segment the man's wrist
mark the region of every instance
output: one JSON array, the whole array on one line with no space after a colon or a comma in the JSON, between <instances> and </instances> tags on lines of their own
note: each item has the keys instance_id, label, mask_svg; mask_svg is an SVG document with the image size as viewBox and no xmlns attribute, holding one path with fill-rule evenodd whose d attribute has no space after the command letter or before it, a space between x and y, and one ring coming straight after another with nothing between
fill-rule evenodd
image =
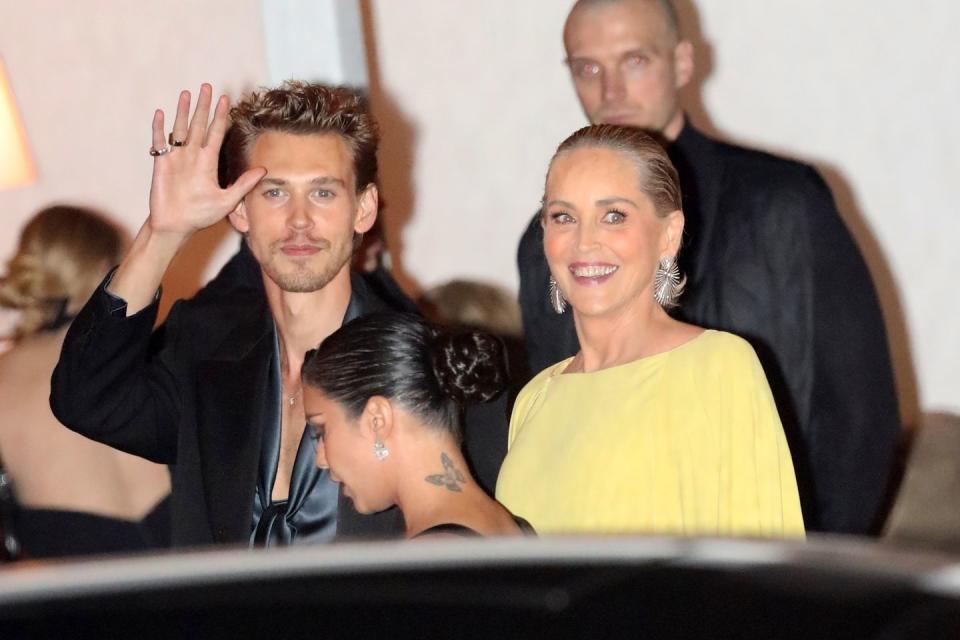
<instances>
[{"instance_id":1,"label":"man's wrist","mask_svg":"<svg viewBox=\"0 0 960 640\"><path fill-rule=\"evenodd\" d=\"M113 267L107 275L101 285L107 301L107 310L110 315L126 315L127 307L127 300L109 290L119 267ZM157 287L150 304L156 304L160 299L162 292L162 287Z\"/></svg>"},{"instance_id":2,"label":"man's wrist","mask_svg":"<svg viewBox=\"0 0 960 640\"><path fill-rule=\"evenodd\" d=\"M110 294L127 302L127 315L133 314L150 304L156 294L162 279L174 257L189 237L188 233L160 232L152 228L148 221L141 229L105 291Z\"/></svg>"},{"instance_id":3,"label":"man's wrist","mask_svg":"<svg viewBox=\"0 0 960 640\"><path fill-rule=\"evenodd\" d=\"M186 231L163 229L155 225L155 221L153 215L149 215L146 220L137 239L142 241L141 244L145 247L150 246L159 249L164 252L168 252L172 250L174 254L186 243L193 234L194 230Z\"/></svg>"}]
</instances>

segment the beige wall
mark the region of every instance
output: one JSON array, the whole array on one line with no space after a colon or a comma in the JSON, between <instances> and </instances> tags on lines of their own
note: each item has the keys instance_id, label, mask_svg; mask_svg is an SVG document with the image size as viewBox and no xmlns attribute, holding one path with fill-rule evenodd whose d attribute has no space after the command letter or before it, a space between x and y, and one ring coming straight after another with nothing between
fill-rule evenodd
<instances>
[{"instance_id":1,"label":"beige wall","mask_svg":"<svg viewBox=\"0 0 960 640\"><path fill-rule=\"evenodd\" d=\"M158 3L105 0L23 2L0 0L0 54L4 58L30 141L38 175L35 185L0 193L0 257L11 255L22 223L39 208L55 201L82 203L106 211L134 233L146 215L152 159L148 155L151 116L155 108L174 109L180 88L196 90L203 81L213 82L215 89L234 94L265 82L264 44L258 0L167 0ZM169 292L188 293L201 280L203 267L211 259L219 261L235 248L234 242L222 243L229 232L223 225L197 239L177 263L176 278L167 278Z\"/></svg>"},{"instance_id":2,"label":"beige wall","mask_svg":"<svg viewBox=\"0 0 960 640\"><path fill-rule=\"evenodd\" d=\"M912 420L917 407L960 409L960 299L950 286L960 269L958 197L960 132L953 114L960 99L955 70L960 68L960 42L951 34L960 17L960 5L932 0L905 3L870 0L737 0L698 0L699 13L685 1L678 2L686 28L698 43L702 90L690 92L697 122L727 138L811 161L824 171L847 221L860 242L879 287L889 327L906 418ZM372 3L380 84L393 112L402 115L408 131L395 134L412 145L393 144L397 159L387 166L412 212L403 224L400 261L405 272L422 287L462 274L516 287L515 242L537 205L550 149L584 121L562 66L561 27L572 0L456 2L378 0Z\"/></svg>"},{"instance_id":3,"label":"beige wall","mask_svg":"<svg viewBox=\"0 0 960 640\"><path fill-rule=\"evenodd\" d=\"M932 0L900 3L872 0L739 0L701 0L693 21L706 74L694 113L700 121L732 139L807 159L825 170L880 285L897 356L901 393L909 404L960 411L960 333L955 328L960 305L951 285L960 263L953 245L960 233L956 208L960 134L951 114L960 100L954 69L960 68L960 43L949 33L960 17L960 5ZM538 205L546 162L558 141L583 122L561 62L560 30L570 0L373 0L364 3L372 35L374 103L385 125L384 189L389 205L389 234L407 285L423 288L461 275L516 287L514 257L517 238ZM107 0L24 2L0 0L0 49L18 97L39 172L35 186L0 193L0 258L10 255L21 223L38 207L55 200L78 201L104 208L135 231L145 214L149 171L149 120L154 107L172 108L178 89L209 81L233 94L269 80L261 4L255 0L170 0L161 4ZM209 273L235 246L222 228L201 239L177 275L183 292L203 276L197 266L214 253Z\"/></svg>"}]
</instances>

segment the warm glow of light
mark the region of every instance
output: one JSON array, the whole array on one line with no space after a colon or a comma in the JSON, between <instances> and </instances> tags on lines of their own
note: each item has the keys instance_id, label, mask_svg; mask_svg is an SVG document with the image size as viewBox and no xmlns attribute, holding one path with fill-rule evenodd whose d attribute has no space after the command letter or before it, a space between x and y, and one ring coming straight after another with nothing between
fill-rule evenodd
<instances>
[{"instance_id":1,"label":"warm glow of light","mask_svg":"<svg viewBox=\"0 0 960 640\"><path fill-rule=\"evenodd\" d=\"M3 63L0 60L0 189L5 189L24 186L33 182L35 174L28 147L25 133L22 126Z\"/></svg>"}]
</instances>

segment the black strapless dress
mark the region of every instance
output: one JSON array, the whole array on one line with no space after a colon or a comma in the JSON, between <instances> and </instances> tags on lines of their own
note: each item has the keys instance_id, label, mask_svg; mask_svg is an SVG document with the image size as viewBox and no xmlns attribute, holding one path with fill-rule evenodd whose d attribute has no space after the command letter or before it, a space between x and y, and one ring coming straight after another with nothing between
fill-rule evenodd
<instances>
[{"instance_id":1,"label":"black strapless dress","mask_svg":"<svg viewBox=\"0 0 960 640\"><path fill-rule=\"evenodd\" d=\"M13 517L13 531L20 545L20 557L36 559L105 554L121 552L139 552L168 547L170 543L170 516L169 497L162 501L141 521L130 521L82 512L49 509L17 508Z\"/></svg>"},{"instance_id":2,"label":"black strapless dress","mask_svg":"<svg viewBox=\"0 0 960 640\"><path fill-rule=\"evenodd\" d=\"M436 525L425 530L412 537L413 539L423 537L434 534L450 534L463 537L484 537L480 533L470 528L463 525L452 523L443 523L445 524ZM536 532L530 524L522 518L513 515L514 519L524 536L536 536Z\"/></svg>"}]
</instances>

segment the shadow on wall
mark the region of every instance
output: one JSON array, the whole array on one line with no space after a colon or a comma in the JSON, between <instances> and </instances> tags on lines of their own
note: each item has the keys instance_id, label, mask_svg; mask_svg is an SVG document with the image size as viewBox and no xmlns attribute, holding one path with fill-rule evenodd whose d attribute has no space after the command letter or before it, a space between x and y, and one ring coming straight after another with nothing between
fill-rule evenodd
<instances>
[{"instance_id":1,"label":"shadow on wall","mask_svg":"<svg viewBox=\"0 0 960 640\"><path fill-rule=\"evenodd\" d=\"M858 244L874 282L883 314L891 357L893 364L902 426L909 431L917 428L921 420L918 390L905 314L895 279L888 262L878 241L860 207L855 193L839 169L824 162L814 162L832 192L842 219Z\"/></svg>"},{"instance_id":2,"label":"shadow on wall","mask_svg":"<svg viewBox=\"0 0 960 640\"><path fill-rule=\"evenodd\" d=\"M714 68L714 54L712 45L703 38L699 11L690 0L674 0L682 36L693 44L695 53L694 75L690 82L682 91L682 102L686 113L697 125L700 130L712 136L723 138L713 122L703 102L702 90Z\"/></svg>"},{"instance_id":3,"label":"shadow on wall","mask_svg":"<svg viewBox=\"0 0 960 640\"><path fill-rule=\"evenodd\" d=\"M177 255L165 273L162 281L163 295L161 299L157 323L164 321L172 306L178 300L192 297L205 284L204 275L209 264L218 249L228 236L235 236L233 228L225 219L207 228L196 232Z\"/></svg>"},{"instance_id":4,"label":"shadow on wall","mask_svg":"<svg viewBox=\"0 0 960 640\"><path fill-rule=\"evenodd\" d=\"M854 191L839 169L825 162L799 158L805 162L814 165L821 174L832 192L842 219L860 248L876 288L883 315L894 372L901 422L905 430L913 430L920 420L919 399L906 319L895 279L878 241L860 207ZM714 48L703 36L699 11L691 0L674 0L683 36L694 44L696 61L694 77L683 93L683 102L687 113L701 131L722 140L731 140L730 136L724 135L712 121L704 105L702 90L714 68ZM794 153L781 149L768 149L786 157L796 157Z\"/></svg>"},{"instance_id":5,"label":"shadow on wall","mask_svg":"<svg viewBox=\"0 0 960 640\"><path fill-rule=\"evenodd\" d=\"M415 192L413 182L413 169L417 131L410 120L381 86L376 35L371 0L361 0L360 4L367 55L370 100L372 110L381 127L381 140L379 156L381 197L380 222L386 246L391 256L392 275L408 295L415 299L421 291L420 285L404 268L404 248L402 231L415 212Z\"/></svg>"}]
</instances>

